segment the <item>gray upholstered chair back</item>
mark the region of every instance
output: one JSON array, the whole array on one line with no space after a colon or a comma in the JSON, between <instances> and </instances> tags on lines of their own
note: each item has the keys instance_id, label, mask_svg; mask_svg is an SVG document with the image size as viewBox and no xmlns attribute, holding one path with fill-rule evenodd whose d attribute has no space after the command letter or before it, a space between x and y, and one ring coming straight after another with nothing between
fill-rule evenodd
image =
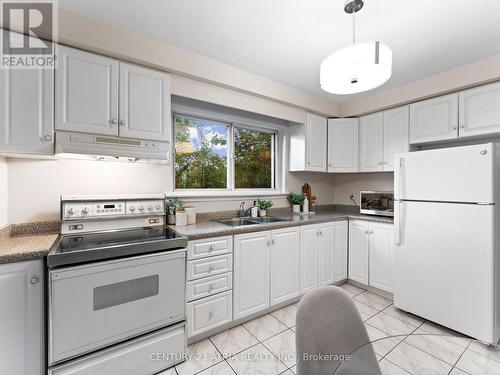
<instances>
[{"instance_id":1,"label":"gray upholstered chair back","mask_svg":"<svg viewBox=\"0 0 500 375\"><path fill-rule=\"evenodd\" d=\"M319 288L305 294L298 306L296 325L296 339L297 375L382 375L377 360L362 319L352 299L339 287L330 286Z\"/></svg>"}]
</instances>

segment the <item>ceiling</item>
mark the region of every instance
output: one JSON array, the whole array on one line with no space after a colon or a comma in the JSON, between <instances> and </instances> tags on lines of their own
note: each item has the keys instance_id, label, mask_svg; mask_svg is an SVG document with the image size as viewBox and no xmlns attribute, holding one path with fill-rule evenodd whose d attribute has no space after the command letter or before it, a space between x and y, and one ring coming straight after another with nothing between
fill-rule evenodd
<instances>
[{"instance_id":1,"label":"ceiling","mask_svg":"<svg viewBox=\"0 0 500 375\"><path fill-rule=\"evenodd\" d=\"M443 1L417 0L365 0L365 6L356 18L357 40L381 40L393 49L393 76L385 85L368 93L345 96L332 95L321 91L319 83L319 66L322 59L335 49L348 45L352 39L352 17L343 12L343 0L112 0L59 0L59 7L96 19L110 25L137 32L263 76L330 99L335 102L340 103L370 95L375 91L381 91L488 57L500 54L500 0L447 0Z\"/></svg>"}]
</instances>

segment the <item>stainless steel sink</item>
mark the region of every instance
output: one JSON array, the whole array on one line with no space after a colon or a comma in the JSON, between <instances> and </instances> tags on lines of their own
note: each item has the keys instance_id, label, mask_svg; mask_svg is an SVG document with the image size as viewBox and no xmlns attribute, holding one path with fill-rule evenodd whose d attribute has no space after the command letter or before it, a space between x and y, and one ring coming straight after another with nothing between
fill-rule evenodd
<instances>
[{"instance_id":1,"label":"stainless steel sink","mask_svg":"<svg viewBox=\"0 0 500 375\"><path fill-rule=\"evenodd\" d=\"M256 225L261 223L253 219L241 218L233 218L231 219L221 220L217 222L227 225L232 226L237 226Z\"/></svg>"},{"instance_id":2,"label":"stainless steel sink","mask_svg":"<svg viewBox=\"0 0 500 375\"><path fill-rule=\"evenodd\" d=\"M291 221L291 219L282 218L276 217L261 217L257 218L251 219L257 221L260 223L270 223L287 221Z\"/></svg>"},{"instance_id":3,"label":"stainless steel sink","mask_svg":"<svg viewBox=\"0 0 500 375\"><path fill-rule=\"evenodd\" d=\"M235 218L223 220L220 220L217 222L227 225L235 227L237 226L256 225L260 224L278 222L285 221L289 221L289 219L280 218L276 217L262 217L258 218Z\"/></svg>"}]
</instances>

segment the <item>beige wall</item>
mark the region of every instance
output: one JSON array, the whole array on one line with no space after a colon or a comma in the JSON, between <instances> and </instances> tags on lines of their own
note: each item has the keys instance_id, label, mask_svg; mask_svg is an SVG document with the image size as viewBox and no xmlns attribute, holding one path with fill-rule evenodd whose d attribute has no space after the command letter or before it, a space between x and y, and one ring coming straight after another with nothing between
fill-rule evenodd
<instances>
[{"instance_id":1,"label":"beige wall","mask_svg":"<svg viewBox=\"0 0 500 375\"><path fill-rule=\"evenodd\" d=\"M8 203L7 182L8 184L7 175L7 163L5 158L0 158L0 228L4 227L8 222Z\"/></svg>"},{"instance_id":2,"label":"beige wall","mask_svg":"<svg viewBox=\"0 0 500 375\"><path fill-rule=\"evenodd\" d=\"M333 199L336 204L353 204L348 197L350 193L354 194L356 202L359 204L359 193L361 190L394 191L394 173L384 172L386 173L370 173L348 174L335 174L333 179L334 193Z\"/></svg>"}]
</instances>

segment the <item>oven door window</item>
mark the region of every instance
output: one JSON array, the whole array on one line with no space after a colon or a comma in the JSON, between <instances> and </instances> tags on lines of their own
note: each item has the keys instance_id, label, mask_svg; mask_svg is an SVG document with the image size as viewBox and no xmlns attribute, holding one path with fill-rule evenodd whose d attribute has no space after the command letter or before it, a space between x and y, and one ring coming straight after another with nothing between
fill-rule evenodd
<instances>
[{"instance_id":1,"label":"oven door window","mask_svg":"<svg viewBox=\"0 0 500 375\"><path fill-rule=\"evenodd\" d=\"M159 291L159 274L146 277L138 278L121 282L100 286L93 289L93 310L95 311L123 304L158 295Z\"/></svg>"}]
</instances>

